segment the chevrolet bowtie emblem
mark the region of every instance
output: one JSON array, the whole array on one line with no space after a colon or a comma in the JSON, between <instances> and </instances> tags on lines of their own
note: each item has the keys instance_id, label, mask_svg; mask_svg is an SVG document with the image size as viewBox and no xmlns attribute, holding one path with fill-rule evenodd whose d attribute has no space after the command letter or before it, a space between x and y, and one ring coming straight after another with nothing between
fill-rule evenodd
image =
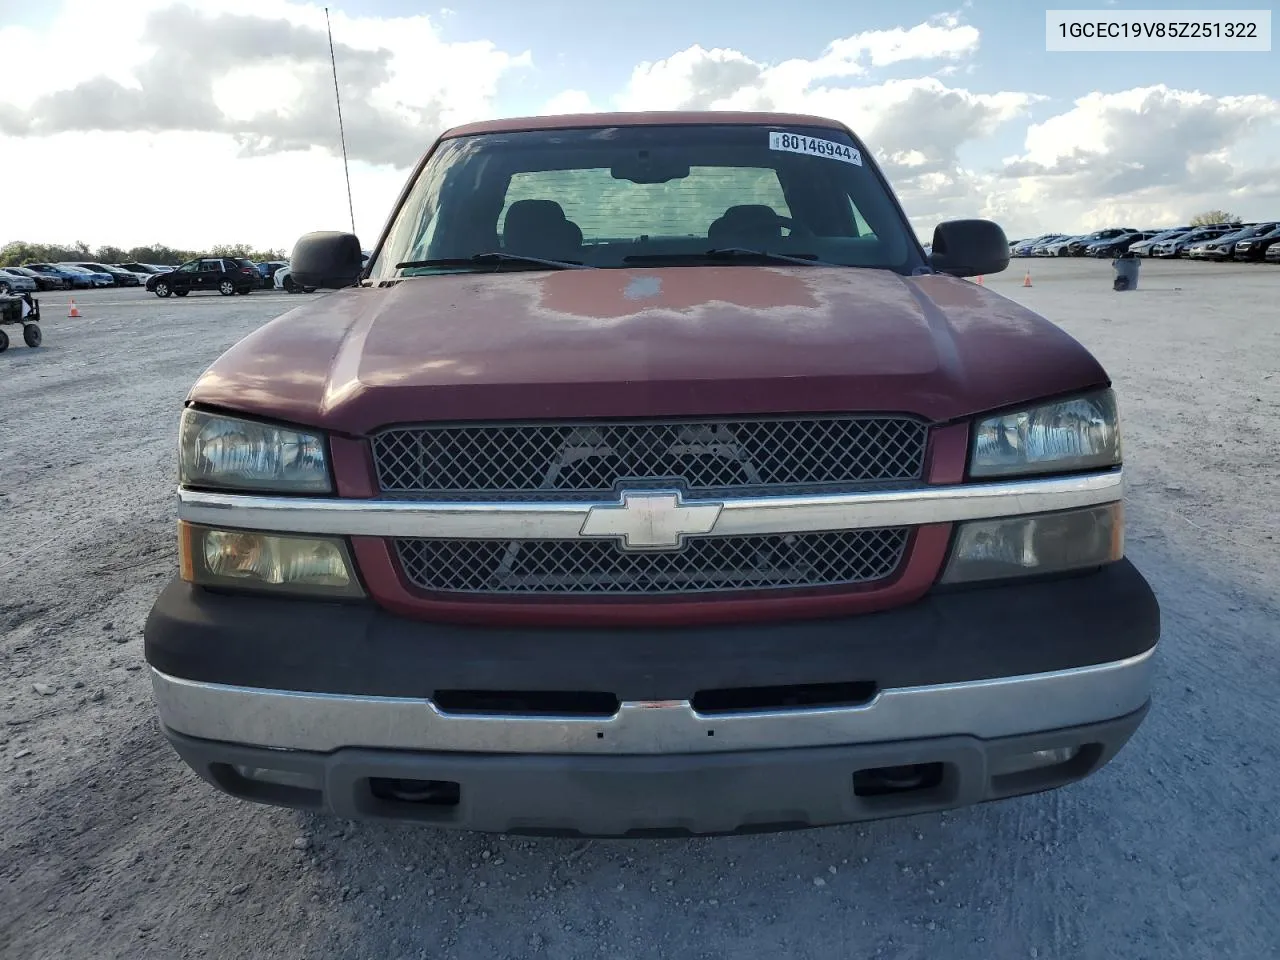
<instances>
[{"instance_id":1,"label":"chevrolet bowtie emblem","mask_svg":"<svg viewBox=\"0 0 1280 960\"><path fill-rule=\"evenodd\" d=\"M710 502L685 503L677 491L654 491L650 492L623 492L620 503L595 505L590 508L580 532L583 537L617 538L625 549L636 550L675 549L682 546L686 537L707 534L713 530L722 509L722 503Z\"/></svg>"}]
</instances>

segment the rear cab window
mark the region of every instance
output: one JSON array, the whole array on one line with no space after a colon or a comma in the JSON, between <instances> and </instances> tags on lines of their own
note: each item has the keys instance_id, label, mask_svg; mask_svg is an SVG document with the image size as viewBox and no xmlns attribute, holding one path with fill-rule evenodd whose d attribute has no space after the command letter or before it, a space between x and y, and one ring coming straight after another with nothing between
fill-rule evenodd
<instances>
[{"instance_id":1,"label":"rear cab window","mask_svg":"<svg viewBox=\"0 0 1280 960\"><path fill-rule=\"evenodd\" d=\"M634 184L612 178L609 168L523 172L512 175L498 224L505 224L513 204L527 200L549 200L560 205L567 218L579 226L588 244L648 237L706 237L707 227L731 206L743 204L765 205L785 218L791 214L775 170L746 167L691 167L687 177L660 184Z\"/></svg>"}]
</instances>

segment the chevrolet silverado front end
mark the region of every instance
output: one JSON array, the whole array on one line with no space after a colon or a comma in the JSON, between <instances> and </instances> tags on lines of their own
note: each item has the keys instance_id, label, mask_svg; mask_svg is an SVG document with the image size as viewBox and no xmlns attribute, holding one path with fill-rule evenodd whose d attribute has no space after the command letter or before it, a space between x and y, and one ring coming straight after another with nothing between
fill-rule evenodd
<instances>
[{"instance_id":1,"label":"chevrolet silverado front end","mask_svg":"<svg viewBox=\"0 0 1280 960\"><path fill-rule=\"evenodd\" d=\"M160 723L180 756L210 783L244 800L482 830L620 836L781 829L933 811L1059 787L1094 773L1126 743L1147 713L1160 613L1150 588L1125 556L1120 417L1108 377L1085 349L1050 322L962 276L996 272L1009 260L1002 231L977 220L940 225L926 259L888 185L858 139L838 122L790 115L693 113L545 118L474 125L444 133L413 174L367 267L352 235L304 237L292 267L334 292L272 321L221 356L193 388L180 424L179 573L156 601L145 635Z\"/></svg>"}]
</instances>

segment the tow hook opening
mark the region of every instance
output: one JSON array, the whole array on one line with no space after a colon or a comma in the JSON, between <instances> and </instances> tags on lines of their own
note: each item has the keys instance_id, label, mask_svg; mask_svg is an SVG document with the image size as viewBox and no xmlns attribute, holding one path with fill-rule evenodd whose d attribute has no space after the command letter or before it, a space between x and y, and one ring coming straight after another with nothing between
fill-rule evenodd
<instances>
[{"instance_id":1,"label":"tow hook opening","mask_svg":"<svg viewBox=\"0 0 1280 960\"><path fill-rule=\"evenodd\" d=\"M878 797L931 790L940 786L944 778L944 764L940 762L869 768L856 771L853 776L855 795L859 797Z\"/></svg>"},{"instance_id":2,"label":"tow hook opening","mask_svg":"<svg viewBox=\"0 0 1280 960\"><path fill-rule=\"evenodd\" d=\"M375 777L369 780L370 790L377 799L381 800L432 807L456 807L460 801L460 784L454 781Z\"/></svg>"}]
</instances>

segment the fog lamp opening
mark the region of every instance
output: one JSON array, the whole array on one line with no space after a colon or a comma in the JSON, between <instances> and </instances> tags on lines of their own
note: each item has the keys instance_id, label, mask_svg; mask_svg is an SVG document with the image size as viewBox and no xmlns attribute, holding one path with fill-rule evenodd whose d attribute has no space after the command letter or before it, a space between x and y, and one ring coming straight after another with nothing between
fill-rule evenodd
<instances>
[{"instance_id":1,"label":"fog lamp opening","mask_svg":"<svg viewBox=\"0 0 1280 960\"><path fill-rule=\"evenodd\" d=\"M318 776L309 773L270 768L241 765L234 765L232 768L237 775L251 781L310 790L319 790L322 785Z\"/></svg>"},{"instance_id":2,"label":"fog lamp opening","mask_svg":"<svg viewBox=\"0 0 1280 960\"><path fill-rule=\"evenodd\" d=\"M1081 746L1072 746L1041 750L1007 756L992 761L989 771L993 776L1001 776L1046 768L1068 763L1080 754Z\"/></svg>"}]
</instances>

